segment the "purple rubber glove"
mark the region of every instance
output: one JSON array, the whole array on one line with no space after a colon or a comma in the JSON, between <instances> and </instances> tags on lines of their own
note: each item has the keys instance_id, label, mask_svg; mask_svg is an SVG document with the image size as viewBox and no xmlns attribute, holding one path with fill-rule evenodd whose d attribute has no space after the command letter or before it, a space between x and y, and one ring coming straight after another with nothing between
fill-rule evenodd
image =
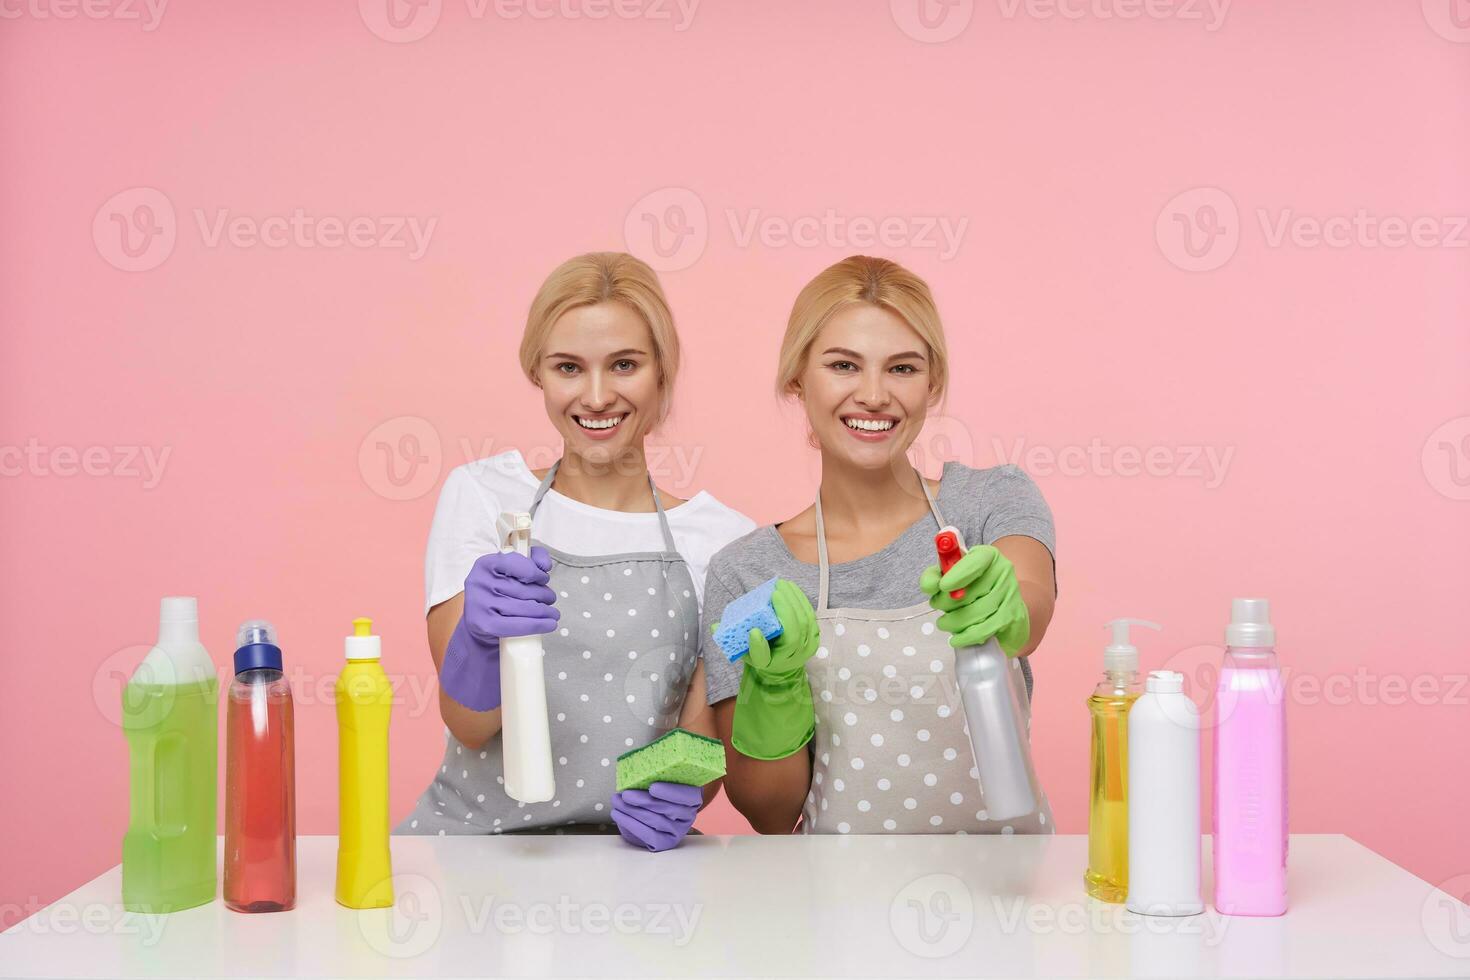
<instances>
[{"instance_id":1,"label":"purple rubber glove","mask_svg":"<svg viewBox=\"0 0 1470 980\"><path fill-rule=\"evenodd\" d=\"M612 800L612 817L622 837L630 843L654 852L664 851L675 847L686 835L692 826L703 800L703 793L700 787L668 782L653 782L647 790L629 789L614 794Z\"/></svg>"},{"instance_id":2,"label":"purple rubber glove","mask_svg":"<svg viewBox=\"0 0 1470 980\"><path fill-rule=\"evenodd\" d=\"M448 643L440 672L440 687L452 700L474 711L487 711L501 706L500 669L500 638L548 633L555 629L560 614L554 607L555 594L547 585L552 559L543 548L533 547L529 558L513 552L486 554L476 561L465 581L463 614Z\"/></svg>"}]
</instances>

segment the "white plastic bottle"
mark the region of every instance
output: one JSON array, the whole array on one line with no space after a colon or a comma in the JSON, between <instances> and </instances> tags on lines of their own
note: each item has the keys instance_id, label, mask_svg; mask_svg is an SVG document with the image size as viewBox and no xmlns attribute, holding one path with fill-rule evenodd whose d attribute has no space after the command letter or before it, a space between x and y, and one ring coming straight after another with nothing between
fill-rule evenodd
<instances>
[{"instance_id":1,"label":"white plastic bottle","mask_svg":"<svg viewBox=\"0 0 1470 980\"><path fill-rule=\"evenodd\" d=\"M540 635L502 638L500 646L504 788L510 798L523 803L547 802L555 796L555 789L544 673L544 653ZM510 545L518 554L529 556L531 516L525 512L505 515L511 526Z\"/></svg>"},{"instance_id":2,"label":"white plastic bottle","mask_svg":"<svg viewBox=\"0 0 1470 980\"><path fill-rule=\"evenodd\" d=\"M1146 680L1145 693L1131 706L1128 722L1128 893L1125 907L1136 913L1171 916L1192 915L1202 913L1199 767L1200 731L1198 707L1183 692L1183 675L1174 671L1152 671Z\"/></svg>"}]
</instances>

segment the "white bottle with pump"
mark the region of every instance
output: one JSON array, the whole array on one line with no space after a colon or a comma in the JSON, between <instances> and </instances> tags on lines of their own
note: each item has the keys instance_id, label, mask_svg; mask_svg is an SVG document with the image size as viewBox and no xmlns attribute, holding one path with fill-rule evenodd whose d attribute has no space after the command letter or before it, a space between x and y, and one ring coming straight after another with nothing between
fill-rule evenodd
<instances>
[{"instance_id":1,"label":"white bottle with pump","mask_svg":"<svg viewBox=\"0 0 1470 980\"><path fill-rule=\"evenodd\" d=\"M500 644L504 789L510 798L523 803L550 802L555 792L544 670L544 652L540 635L502 638ZM529 557L531 517L528 513L510 513L505 516L511 527L509 546L518 554Z\"/></svg>"},{"instance_id":2,"label":"white bottle with pump","mask_svg":"<svg viewBox=\"0 0 1470 980\"><path fill-rule=\"evenodd\" d=\"M1152 915L1181 916L1202 913L1199 767L1200 729L1198 707L1183 691L1183 674L1161 669L1148 674L1143 695L1134 702L1128 716L1128 890L1126 906L1132 912Z\"/></svg>"}]
</instances>

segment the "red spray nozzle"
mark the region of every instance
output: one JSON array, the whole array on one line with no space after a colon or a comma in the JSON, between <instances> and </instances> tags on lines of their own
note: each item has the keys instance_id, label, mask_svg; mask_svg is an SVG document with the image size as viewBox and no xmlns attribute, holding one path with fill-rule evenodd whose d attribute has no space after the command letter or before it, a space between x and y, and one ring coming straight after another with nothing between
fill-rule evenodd
<instances>
[{"instance_id":1,"label":"red spray nozzle","mask_svg":"<svg viewBox=\"0 0 1470 980\"><path fill-rule=\"evenodd\" d=\"M947 573L967 551L963 537L956 527L946 526L936 536L935 541L941 573ZM962 600L965 595L965 588L950 591L951 599Z\"/></svg>"}]
</instances>

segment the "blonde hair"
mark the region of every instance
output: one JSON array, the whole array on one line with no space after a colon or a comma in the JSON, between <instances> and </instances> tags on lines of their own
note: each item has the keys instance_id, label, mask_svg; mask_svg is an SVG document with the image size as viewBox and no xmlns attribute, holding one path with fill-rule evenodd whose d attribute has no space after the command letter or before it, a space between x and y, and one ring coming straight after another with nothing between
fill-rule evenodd
<instances>
[{"instance_id":1,"label":"blonde hair","mask_svg":"<svg viewBox=\"0 0 1470 980\"><path fill-rule=\"evenodd\" d=\"M652 339L654 365L658 371L661 398L658 422L667 417L680 361L680 346L672 315L656 273L644 262L626 253L614 252L595 252L577 256L561 264L549 274L532 301L519 351L521 367L531 383L537 383L536 368L545 352L546 337L559 318L571 310L606 302L620 303L638 315L649 328Z\"/></svg>"},{"instance_id":2,"label":"blonde hair","mask_svg":"<svg viewBox=\"0 0 1470 980\"><path fill-rule=\"evenodd\" d=\"M920 336L928 348L930 403L941 401L947 388L947 347L941 321L928 285L921 278L889 259L853 255L823 270L802 289L794 303L780 350L776 387L778 395L789 395L804 367L811 347L823 326L838 312L853 305L866 303L887 310L900 318Z\"/></svg>"}]
</instances>

